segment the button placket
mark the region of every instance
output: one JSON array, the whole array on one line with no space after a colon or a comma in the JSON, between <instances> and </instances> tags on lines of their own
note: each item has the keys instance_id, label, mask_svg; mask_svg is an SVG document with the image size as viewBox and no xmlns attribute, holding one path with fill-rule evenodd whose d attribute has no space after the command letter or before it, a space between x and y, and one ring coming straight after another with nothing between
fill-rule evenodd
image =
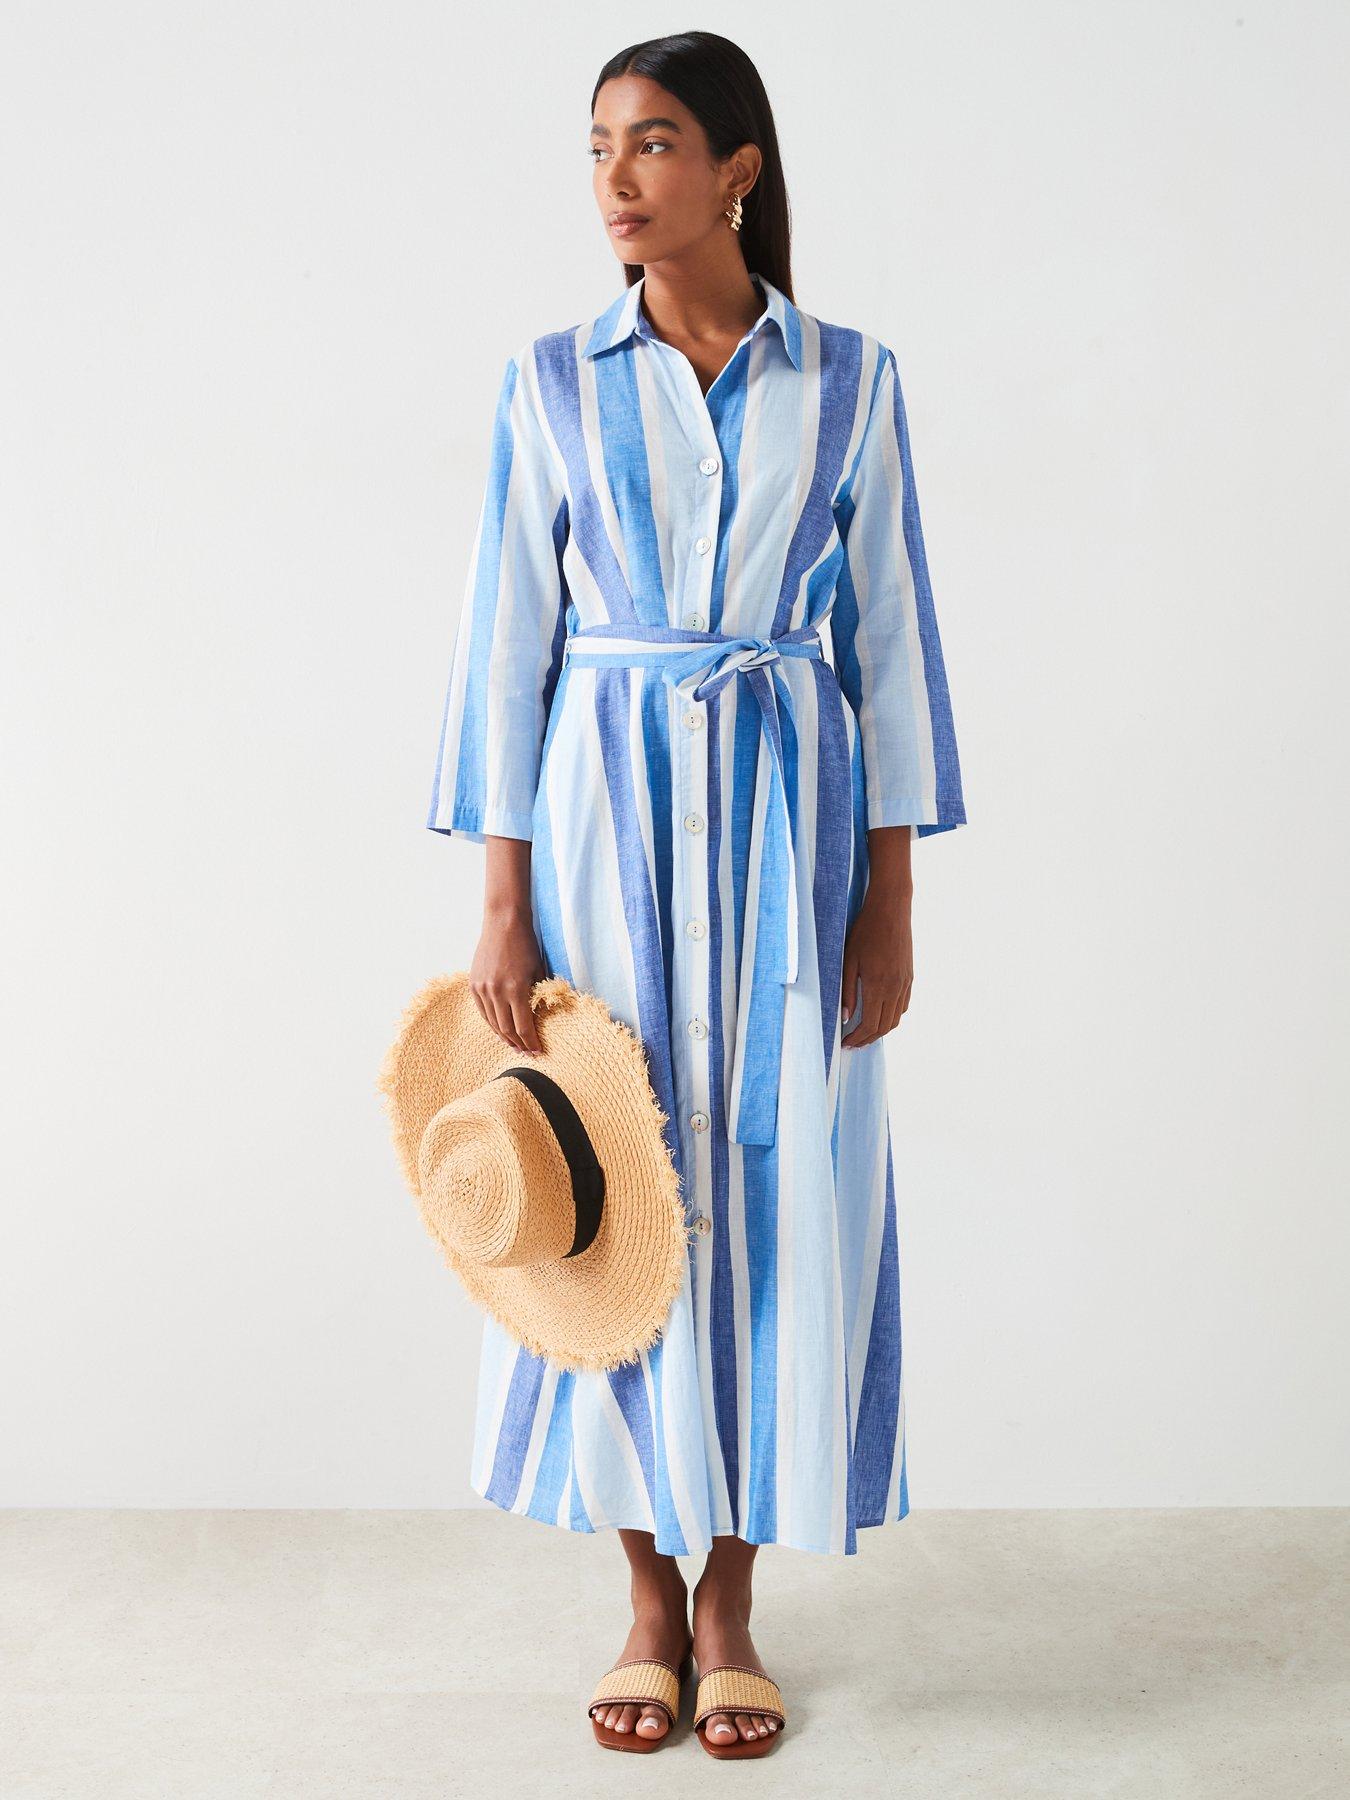
<instances>
[{"instance_id":1,"label":"button placket","mask_svg":"<svg viewBox=\"0 0 1350 1800\"><path fill-rule=\"evenodd\" d=\"M707 1004L709 974L707 793L708 765L706 703L672 693L669 700L675 716L678 750L674 765L681 773L680 791L672 798L678 813L683 850L684 943L683 976L676 1002L682 1009L686 1038L686 1121L691 1149L692 1188L686 1197L686 1217L699 1234L698 1243L705 1241L707 1226L699 1226L711 1182L709 1058L707 1052Z\"/></svg>"},{"instance_id":2,"label":"button placket","mask_svg":"<svg viewBox=\"0 0 1350 1800\"><path fill-rule=\"evenodd\" d=\"M707 910L709 854L706 814L708 795L708 703L690 698L680 702L681 767L687 770L688 786L680 798L683 805L683 834L691 880L685 930L689 954L685 1021L687 1061L691 1069L691 1091L696 1097L688 1121L695 1142L693 1163L698 1177L688 1209L700 1248L708 1245L712 1223L704 1207L711 1187L711 1060L709 1047L710 963ZM685 628L698 631L712 630L712 589L716 563L715 548L720 509L722 459L715 441L707 443L695 473L693 522L704 521L703 528L693 540L695 603L684 616Z\"/></svg>"},{"instance_id":3,"label":"button placket","mask_svg":"<svg viewBox=\"0 0 1350 1800\"><path fill-rule=\"evenodd\" d=\"M711 598L716 559L715 553L720 515L720 505L722 461L709 418L704 451L697 464L694 479L692 521L696 527L701 520L703 526L691 540L692 586L697 599L684 618L685 628L703 631L711 628Z\"/></svg>"}]
</instances>

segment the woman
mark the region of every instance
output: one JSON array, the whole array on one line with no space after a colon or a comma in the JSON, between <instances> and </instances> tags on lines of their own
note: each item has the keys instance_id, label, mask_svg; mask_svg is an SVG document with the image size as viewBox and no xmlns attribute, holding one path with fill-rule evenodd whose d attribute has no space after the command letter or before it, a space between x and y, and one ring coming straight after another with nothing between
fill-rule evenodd
<instances>
[{"instance_id":1,"label":"woman","mask_svg":"<svg viewBox=\"0 0 1350 1800\"><path fill-rule=\"evenodd\" d=\"M489 476L450 678L429 827L487 845L485 917L470 976L483 1017L520 1052L538 1049L528 990L549 973L596 993L643 1039L693 1225L687 1283L651 1353L610 1373L560 1372L484 1324L472 1481L499 1507L581 1532L616 1527L631 1565L632 1627L616 1664L715 1667L763 1671L749 1628L752 1565L761 1542L852 1555L858 1529L907 1515L895 1202L882 1040L906 1011L911 990L910 841L964 823L961 781L894 354L874 337L802 313L791 300L787 201L771 110L754 65L727 39L696 31L628 48L603 68L592 97L594 196L628 286L596 319L533 339L509 359L501 388ZM774 1685L750 1685L762 1705L710 1712L697 1727L712 1752L769 1748L783 1720ZM594 1706L597 1736L615 1747L656 1747L674 1711L655 1701ZM674 1557L707 1556L690 1597Z\"/></svg>"}]
</instances>

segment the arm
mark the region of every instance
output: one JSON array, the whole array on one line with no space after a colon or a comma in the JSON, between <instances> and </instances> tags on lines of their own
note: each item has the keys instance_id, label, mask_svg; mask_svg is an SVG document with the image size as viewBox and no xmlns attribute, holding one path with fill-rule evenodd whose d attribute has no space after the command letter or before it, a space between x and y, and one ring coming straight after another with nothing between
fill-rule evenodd
<instances>
[{"instance_id":1,"label":"arm","mask_svg":"<svg viewBox=\"0 0 1350 1800\"><path fill-rule=\"evenodd\" d=\"M490 463L455 642L427 826L446 836L460 836L487 846L482 932L471 964L471 988L484 1019L517 1050L540 1048L529 1002L530 985L546 973L533 927L531 896L532 819L548 712L560 669L568 599L561 561L567 534L566 487L539 415L531 355L525 350L507 362L497 404Z\"/></svg>"},{"instance_id":2,"label":"arm","mask_svg":"<svg viewBox=\"0 0 1350 1800\"><path fill-rule=\"evenodd\" d=\"M506 1042L523 1051L536 1052L542 1048L529 998L532 984L547 975L534 929L531 894L531 841L488 834L482 930L470 968L470 985L481 1014Z\"/></svg>"},{"instance_id":3,"label":"arm","mask_svg":"<svg viewBox=\"0 0 1350 1800\"><path fill-rule=\"evenodd\" d=\"M892 1030L908 1007L913 982L911 829L900 826L872 828L868 833L869 868L867 890L845 940L840 1003L846 1017L851 1017L858 1006L858 982L862 982L864 1006L860 1018L841 1038L842 1046L859 1048Z\"/></svg>"},{"instance_id":4,"label":"arm","mask_svg":"<svg viewBox=\"0 0 1350 1800\"><path fill-rule=\"evenodd\" d=\"M857 718L865 791L869 871L867 889L845 943L841 1005L849 1017L857 1009L859 980L862 985L862 1015L842 1043L859 1048L894 1028L908 1007L913 978L911 850L914 838L952 829L966 821L959 762L913 472L906 415L894 354L876 344L868 417L835 510L845 557L830 621L840 682Z\"/></svg>"}]
</instances>

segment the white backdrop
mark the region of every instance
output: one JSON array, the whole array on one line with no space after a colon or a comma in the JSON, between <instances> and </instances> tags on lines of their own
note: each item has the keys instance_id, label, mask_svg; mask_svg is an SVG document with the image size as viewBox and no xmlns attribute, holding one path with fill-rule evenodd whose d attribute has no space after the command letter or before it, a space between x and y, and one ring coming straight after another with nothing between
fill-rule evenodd
<instances>
[{"instance_id":1,"label":"white backdrop","mask_svg":"<svg viewBox=\"0 0 1350 1800\"><path fill-rule=\"evenodd\" d=\"M1 46L3 693L3 1263L1 1501L16 1505L407 1506L465 1505L478 1325L400 1187L373 1079L397 1012L429 973L468 964L476 940L484 852L424 829L443 693L504 358L528 337L594 316L623 286L592 201L585 147L591 82L623 38L609 9L140 4L9 6ZM775 104L793 204L797 303L882 337L900 358L971 823L916 847L916 994L888 1049L894 1102L914 1506L1329 1504L1349 1502L1346 1095L1347 252L1347 13L1333 4L923 4L819 11L731 1L715 24L756 58ZM686 24L654 12L633 37Z\"/></svg>"}]
</instances>

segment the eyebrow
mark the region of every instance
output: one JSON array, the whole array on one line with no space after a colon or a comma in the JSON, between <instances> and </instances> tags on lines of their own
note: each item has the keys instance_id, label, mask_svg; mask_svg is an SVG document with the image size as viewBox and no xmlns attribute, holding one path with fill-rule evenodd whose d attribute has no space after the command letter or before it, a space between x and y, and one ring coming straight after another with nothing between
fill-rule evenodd
<instances>
[{"instance_id":1,"label":"eyebrow","mask_svg":"<svg viewBox=\"0 0 1350 1800\"><path fill-rule=\"evenodd\" d=\"M653 116L632 123L626 127L626 135L631 136L639 135L653 128L661 127L680 134L680 127L674 120L660 116ZM606 126L593 121L591 128L592 135L598 135L610 139L613 135Z\"/></svg>"}]
</instances>

